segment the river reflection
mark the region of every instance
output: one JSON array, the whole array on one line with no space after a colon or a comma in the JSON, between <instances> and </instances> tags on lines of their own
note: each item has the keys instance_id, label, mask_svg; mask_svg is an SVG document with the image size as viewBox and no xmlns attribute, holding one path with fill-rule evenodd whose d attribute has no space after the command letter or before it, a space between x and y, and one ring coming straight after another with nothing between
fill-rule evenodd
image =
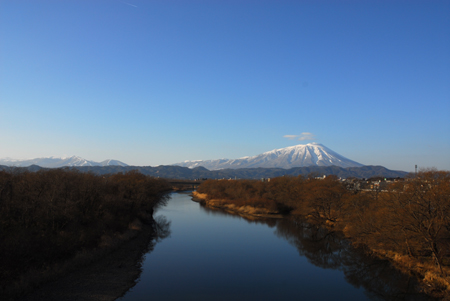
<instances>
[{"instance_id":1,"label":"river reflection","mask_svg":"<svg viewBox=\"0 0 450 301\"><path fill-rule=\"evenodd\" d=\"M285 219L267 219L243 217L218 210L212 210L192 201L187 193L174 193L168 204L157 212L158 224L162 225L161 237L165 239L152 248L152 252L146 255L141 276L138 284L119 300L305 300L430 300L427 296L419 293L414 279L395 270L388 262L367 256L360 250L353 248L349 242L335 233L297 221Z\"/></svg>"},{"instance_id":2,"label":"river reflection","mask_svg":"<svg viewBox=\"0 0 450 301\"><path fill-rule=\"evenodd\" d=\"M369 256L360 249L355 248L340 233L330 232L325 228L312 225L299 220L287 219L260 218L248 216L242 216L221 210L200 206L208 214L230 216L246 220L249 223L264 224L275 229L275 235L287 240L290 244L296 247L300 255L306 257L311 264L326 269L335 269L343 272L346 280L356 288L362 287L366 290L366 294L370 299L393 300L433 300L428 296L421 293L417 280L412 276L406 275L393 267L389 261Z\"/></svg>"},{"instance_id":3,"label":"river reflection","mask_svg":"<svg viewBox=\"0 0 450 301\"><path fill-rule=\"evenodd\" d=\"M428 296L418 293L419 289L417 282L413 277L404 274L394 268L389 261L368 256L359 249L352 247L350 243L337 233L331 233L322 228L315 227L307 224L290 220L282 220L278 222L275 234L286 239L298 249L300 255L306 257L313 264L320 267L328 269L337 269L343 272L347 281L356 287L364 287L368 295L372 297L379 297L385 300L429 300Z\"/></svg>"}]
</instances>

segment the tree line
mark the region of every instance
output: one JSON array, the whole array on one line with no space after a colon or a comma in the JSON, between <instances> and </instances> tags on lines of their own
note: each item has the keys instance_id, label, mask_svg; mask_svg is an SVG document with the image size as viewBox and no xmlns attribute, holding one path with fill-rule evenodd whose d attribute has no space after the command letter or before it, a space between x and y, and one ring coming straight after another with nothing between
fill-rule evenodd
<instances>
[{"instance_id":1,"label":"tree line","mask_svg":"<svg viewBox=\"0 0 450 301\"><path fill-rule=\"evenodd\" d=\"M147 166L74 166L69 168L84 172L89 172L100 175L120 173L119 172L125 173L132 170L137 170L143 174L158 177L173 179L192 179L204 178L215 179L232 178L249 179L272 178L284 176L307 176L312 173L319 175L335 175L339 177L346 178L354 177L359 178L368 178L380 175L390 178L403 177L408 173L401 171L396 171L387 169L381 166L374 166L352 167L344 168L336 166L318 166L296 167L288 169L278 168L249 168L210 170L203 167L190 168L186 167L165 165L155 167ZM34 165L27 167L20 167L24 169L31 171L37 171L44 168ZM9 168L10 167L0 165L0 170Z\"/></svg>"},{"instance_id":2,"label":"tree line","mask_svg":"<svg viewBox=\"0 0 450 301\"><path fill-rule=\"evenodd\" d=\"M446 171L426 170L409 176L403 181L394 182L383 192L352 191L347 189L336 176L329 176L323 179L317 179L313 177L281 177L272 179L268 182L252 180L209 180L201 184L197 191L206 194L209 199L221 199L225 202L242 206L246 205L276 209L280 212L311 223L323 225L342 232L355 244L373 251L395 254L399 258L407 258L419 262L424 262L435 267L442 280L439 285L445 290L450 289L449 281L450 249L450 172Z\"/></svg>"},{"instance_id":3,"label":"tree line","mask_svg":"<svg viewBox=\"0 0 450 301\"><path fill-rule=\"evenodd\" d=\"M0 293L19 279L22 274L31 269L42 270L56 263L63 262L71 258L81 251L90 250L101 247L102 243L119 235L131 227L135 223L153 223L152 215L154 207L166 199L165 193L171 186L164 180L146 176L134 171L103 176L66 169L55 169L30 172L12 169L8 171L0 171Z\"/></svg>"}]
</instances>

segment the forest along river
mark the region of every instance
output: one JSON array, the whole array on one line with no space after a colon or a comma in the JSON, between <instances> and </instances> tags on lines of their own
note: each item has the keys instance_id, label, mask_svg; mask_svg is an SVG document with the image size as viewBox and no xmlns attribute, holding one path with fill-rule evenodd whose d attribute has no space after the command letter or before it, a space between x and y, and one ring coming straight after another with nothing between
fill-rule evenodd
<instances>
[{"instance_id":1,"label":"forest along river","mask_svg":"<svg viewBox=\"0 0 450 301\"><path fill-rule=\"evenodd\" d=\"M335 234L286 219L249 219L204 207L198 203L193 202L189 193L173 193L166 206L159 208L155 215L161 226L161 232L167 237L158 242L151 253L145 255L140 278L137 284L118 300L291 300L428 300L426 296L417 292L414 279L404 275L392 268L388 262L366 256Z\"/></svg>"}]
</instances>

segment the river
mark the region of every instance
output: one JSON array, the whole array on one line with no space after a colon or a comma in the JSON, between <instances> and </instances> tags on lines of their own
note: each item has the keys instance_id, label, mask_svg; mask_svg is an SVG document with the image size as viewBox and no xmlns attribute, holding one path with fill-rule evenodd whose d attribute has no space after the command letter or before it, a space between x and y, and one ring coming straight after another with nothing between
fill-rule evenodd
<instances>
[{"instance_id":1,"label":"river","mask_svg":"<svg viewBox=\"0 0 450 301\"><path fill-rule=\"evenodd\" d=\"M173 193L167 204L156 211L155 215L161 226L160 230L161 237L152 250L143 257L142 272L136 284L119 301L151 300L430 300L424 295L417 292L416 281L392 268L389 262L366 256L361 251L354 248L337 234L328 232L323 229L285 219L248 219L216 210L209 209L191 200L189 193Z\"/></svg>"}]
</instances>

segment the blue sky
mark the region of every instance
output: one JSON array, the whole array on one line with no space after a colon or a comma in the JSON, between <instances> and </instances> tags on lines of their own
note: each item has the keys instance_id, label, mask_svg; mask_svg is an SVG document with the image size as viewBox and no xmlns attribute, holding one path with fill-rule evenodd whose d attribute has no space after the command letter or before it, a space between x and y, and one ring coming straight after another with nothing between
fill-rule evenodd
<instances>
[{"instance_id":1,"label":"blue sky","mask_svg":"<svg viewBox=\"0 0 450 301\"><path fill-rule=\"evenodd\" d=\"M132 165L157 165L199 159L238 158L292 145L318 142L351 159L367 165L381 165L391 169L414 171L414 165L450 170L450 1L352 1L176 0L85 0L1 0L0 8L0 157L24 158L75 155L91 160L117 159Z\"/></svg>"}]
</instances>

